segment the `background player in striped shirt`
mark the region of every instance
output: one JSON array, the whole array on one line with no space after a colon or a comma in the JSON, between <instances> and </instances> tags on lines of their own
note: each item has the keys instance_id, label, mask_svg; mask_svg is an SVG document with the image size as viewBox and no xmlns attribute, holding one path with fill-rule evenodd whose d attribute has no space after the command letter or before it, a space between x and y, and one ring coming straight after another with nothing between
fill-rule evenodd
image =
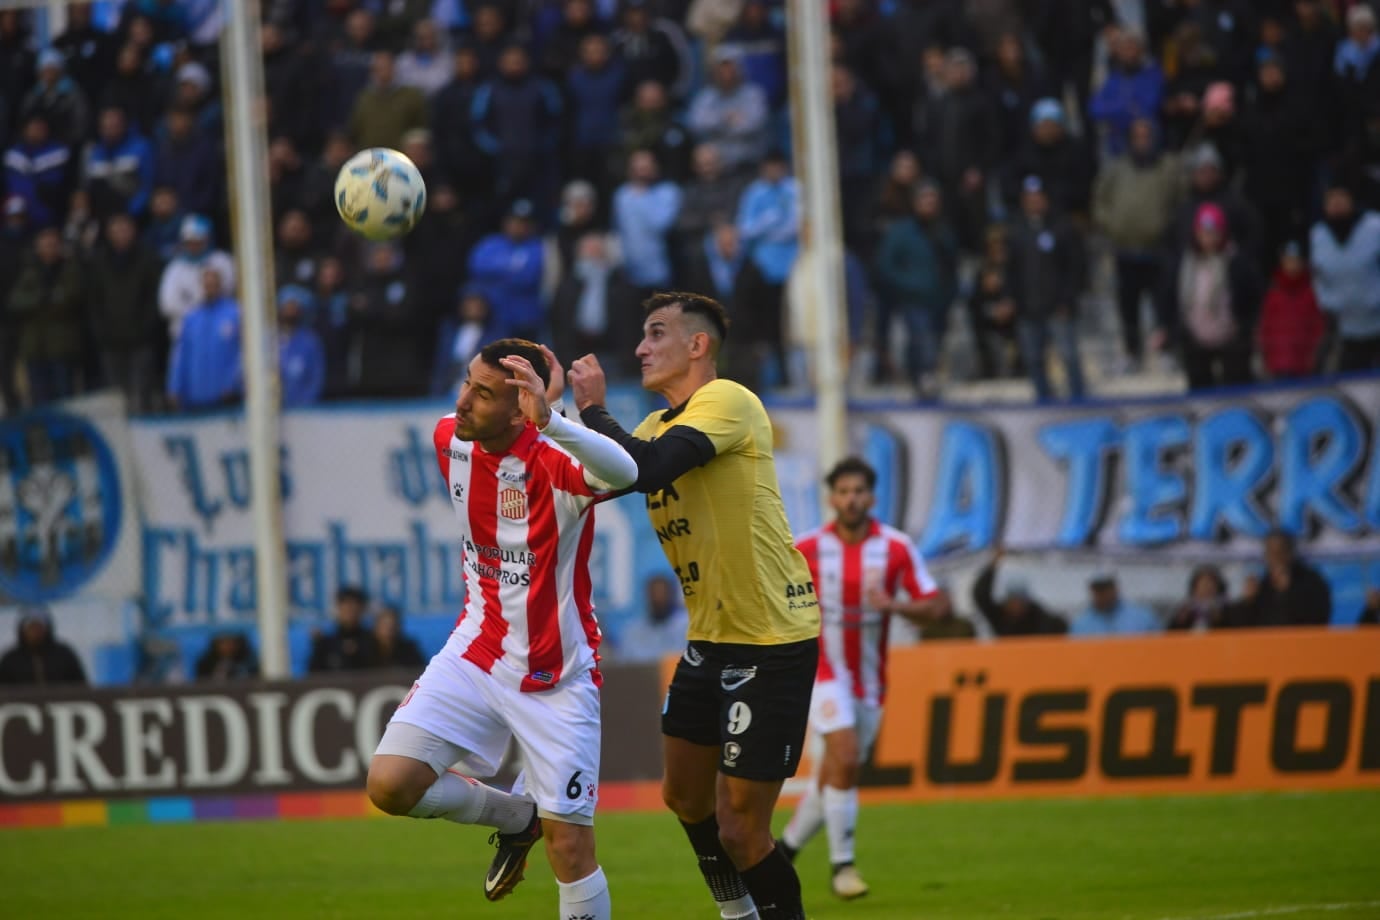
<instances>
[{"instance_id":1,"label":"background player in striped shirt","mask_svg":"<svg viewBox=\"0 0 1380 920\"><path fill-rule=\"evenodd\" d=\"M825 478L836 520L802 537L797 543L813 574L821 610L820 657L810 708L810 725L823 740L823 755L815 777L784 832L779 847L791 858L824 826L827 830L834 894L845 899L859 898L869 890L854 866L854 841L858 812L858 773L879 733L886 678L886 658L890 615L897 614L920 622L939 614L946 603L910 539L903 533L872 518L877 474L865 461L855 457L840 461Z\"/></svg>"},{"instance_id":2,"label":"background player in striped shirt","mask_svg":"<svg viewBox=\"0 0 1380 920\"><path fill-rule=\"evenodd\" d=\"M688 641L663 707L663 798L682 823L722 917L804 920L799 880L789 860L774 846L770 819L784 780L795 774L805 737L809 696L818 657L819 610L807 564L793 544L777 482L771 421L757 396L737 383L716 378L716 358L729 326L722 305L695 294L662 293L645 302L644 336L636 351L644 388L665 396L671 408L650 414L630 435L606 412L604 375L593 355L573 361L570 380L584 422L625 446L638 464L637 490L646 493L648 513L662 548L678 576L689 613Z\"/></svg>"},{"instance_id":3,"label":"background player in striped shirt","mask_svg":"<svg viewBox=\"0 0 1380 920\"><path fill-rule=\"evenodd\" d=\"M636 464L619 445L552 412L548 399L559 396L564 376L550 351L525 340L504 338L485 347L471 362L453 414L439 421L434 437L438 460L462 532L466 602L454 631L396 710L369 766L368 792L375 805L387 813L494 827L498 849L484 886L490 901L506 896L521 879L529 849L545 834L548 858L559 884L560 916L609 920L610 904L606 880L596 860L592 822L597 798L600 744L598 645L601 637L590 599L589 562L595 497L634 483ZM522 754L527 794L508 794L448 769L454 764L485 776L495 774L510 738Z\"/></svg>"}]
</instances>

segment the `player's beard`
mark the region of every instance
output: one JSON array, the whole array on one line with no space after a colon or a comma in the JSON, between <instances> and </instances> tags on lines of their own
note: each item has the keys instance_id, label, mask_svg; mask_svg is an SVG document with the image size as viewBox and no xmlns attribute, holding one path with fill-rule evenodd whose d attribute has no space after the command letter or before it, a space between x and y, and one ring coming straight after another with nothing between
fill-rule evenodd
<instances>
[{"instance_id":1,"label":"player's beard","mask_svg":"<svg viewBox=\"0 0 1380 920\"><path fill-rule=\"evenodd\" d=\"M468 417L463 422L457 414L456 421L455 436L461 440L480 443L501 438L510 431L512 424L512 418L492 419L482 426L474 417Z\"/></svg>"}]
</instances>

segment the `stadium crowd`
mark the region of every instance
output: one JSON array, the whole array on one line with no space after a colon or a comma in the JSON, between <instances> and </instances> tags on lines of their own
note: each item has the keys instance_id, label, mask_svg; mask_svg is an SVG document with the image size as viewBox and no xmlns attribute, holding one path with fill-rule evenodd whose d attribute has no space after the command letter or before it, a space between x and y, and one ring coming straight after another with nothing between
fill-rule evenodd
<instances>
[{"instance_id":1,"label":"stadium crowd","mask_svg":"<svg viewBox=\"0 0 1380 920\"><path fill-rule=\"evenodd\" d=\"M1085 388L1078 330L1090 310L1116 310L1125 368L1173 359L1196 388L1380 366L1380 41L1373 4L1343 0L832 0L833 86L842 190L850 337L876 355L871 375L935 392L952 315L967 316L981 377L1028 375L1041 399L1053 393L1045 352L1059 356L1064 389L1076 398ZM775 0L274 0L262 4L283 401L446 394L481 341L502 334L542 335L566 355L593 349L628 374L640 300L653 289L682 288L721 297L736 321L725 372L760 388L803 381L810 301L794 283L800 199L790 169L784 10ZM33 405L107 384L123 388L135 410L209 407L237 401L243 388L219 80L217 4L183 0L70 5L65 29L40 46L28 11L0 10L0 149L4 149L4 241L0 248L0 382L6 407ZM367 243L336 219L331 191L336 170L359 147L395 146L417 161L430 191L426 217L402 242ZM1115 265L1114 297L1087 297L1097 264Z\"/></svg>"}]
</instances>

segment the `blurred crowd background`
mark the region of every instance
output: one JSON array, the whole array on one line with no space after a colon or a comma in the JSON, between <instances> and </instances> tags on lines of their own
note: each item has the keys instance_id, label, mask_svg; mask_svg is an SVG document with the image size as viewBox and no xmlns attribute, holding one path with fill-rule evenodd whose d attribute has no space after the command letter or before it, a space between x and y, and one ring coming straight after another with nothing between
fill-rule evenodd
<instances>
[{"instance_id":1,"label":"blurred crowd background","mask_svg":"<svg viewBox=\"0 0 1380 920\"><path fill-rule=\"evenodd\" d=\"M832 73L845 233L851 388L882 388L902 399L950 398L981 381L1020 381L999 391L1043 399L1160 387L1198 389L1380 367L1380 36L1372 3L1316 0L832 0ZM653 289L684 288L722 298L735 320L723 371L763 390L808 391L813 299L798 281L799 197L792 171L784 10L779 0L266 0L262 3L281 363L285 402L446 395L482 340L505 333L543 337L566 356L595 350L618 377L631 373L641 299ZM0 387L7 410L114 385L139 413L234 404L243 392L218 55L219 5L209 0L135 0L67 6L64 24L30 10L0 10L0 148L5 152L0 257ZM426 217L400 242L366 243L337 221L330 190L342 161L367 146L398 147L418 163L430 189Z\"/></svg>"}]
</instances>

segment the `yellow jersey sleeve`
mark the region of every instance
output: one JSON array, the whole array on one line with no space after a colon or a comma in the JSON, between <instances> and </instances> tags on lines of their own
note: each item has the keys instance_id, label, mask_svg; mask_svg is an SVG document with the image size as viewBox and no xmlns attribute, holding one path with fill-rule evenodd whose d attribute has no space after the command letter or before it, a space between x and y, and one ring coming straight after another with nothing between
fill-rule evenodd
<instances>
[{"instance_id":1,"label":"yellow jersey sleeve","mask_svg":"<svg viewBox=\"0 0 1380 920\"><path fill-rule=\"evenodd\" d=\"M682 425L694 428L704 434L714 446L717 456L730 453L744 446L752 436L750 420L753 416L754 409L747 389L717 380L703 386L689 402L684 411L670 421L670 425Z\"/></svg>"}]
</instances>

